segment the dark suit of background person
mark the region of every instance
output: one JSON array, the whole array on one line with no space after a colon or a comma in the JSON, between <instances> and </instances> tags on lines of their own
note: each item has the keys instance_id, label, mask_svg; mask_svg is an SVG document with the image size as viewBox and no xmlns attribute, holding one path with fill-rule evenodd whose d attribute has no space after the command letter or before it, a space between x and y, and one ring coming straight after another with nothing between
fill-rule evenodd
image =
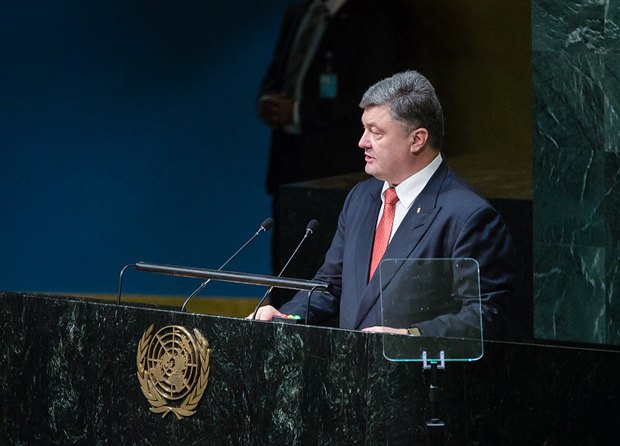
<instances>
[{"instance_id":1,"label":"dark suit of background person","mask_svg":"<svg viewBox=\"0 0 620 446\"><path fill-rule=\"evenodd\" d=\"M364 129L359 145L366 160L366 172L380 179L373 178L356 185L348 195L340 215L335 236L315 279L330 282L333 288L331 292L312 295L310 314L306 315L307 292L300 292L278 310L270 306L259 309L256 316L262 320L283 314L296 314L306 317L310 323L319 324L335 316L339 316L339 327L347 329L366 329L402 333L413 327L425 336L476 336L480 330L480 315L478 303L463 296L463 307L432 315L425 320L416 320L406 327L383 327L381 310L379 268L369 277L374 235L382 205L381 194L384 185L396 186L417 177L419 182L428 168L431 176L418 193L387 246L383 259L420 259L473 258L479 263L483 328L486 337L504 337L508 334L507 317L514 299L517 276L516 255L511 236L501 217L487 201L476 193L450 169L439 151L443 134L443 112L430 83L417 72L407 72L398 74L371 87L362 99ZM407 104L404 111L394 110L392 103ZM402 267L394 274L408 274L407 267ZM406 190L395 188L396 193L406 194Z\"/></svg>"},{"instance_id":2,"label":"dark suit of background person","mask_svg":"<svg viewBox=\"0 0 620 446\"><path fill-rule=\"evenodd\" d=\"M385 2L378 0L347 0L329 21L305 75L299 105L299 124L300 134L290 134L280 125L273 126L267 176L267 190L273 197L273 216L279 218L278 187L283 184L360 171L365 165L356 148L360 127L360 111L357 105L362 94L369 85L398 71L406 62L407 56L402 53L396 34L399 30L394 15L386 10ZM259 90L259 111L261 97L283 93L286 80L286 72L289 55L299 27L312 1L305 0L292 2L286 10L273 56ZM334 97L320 97L320 77L328 71L337 76L337 90ZM278 270L283 262L277 262L278 224L274 236L274 272Z\"/></svg>"}]
</instances>

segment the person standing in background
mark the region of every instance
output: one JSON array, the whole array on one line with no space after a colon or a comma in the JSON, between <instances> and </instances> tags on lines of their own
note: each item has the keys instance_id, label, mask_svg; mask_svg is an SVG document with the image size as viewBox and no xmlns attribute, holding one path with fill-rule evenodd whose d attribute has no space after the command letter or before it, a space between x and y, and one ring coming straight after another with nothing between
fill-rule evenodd
<instances>
[{"instance_id":1,"label":"person standing in background","mask_svg":"<svg viewBox=\"0 0 620 446\"><path fill-rule=\"evenodd\" d=\"M278 187L283 184L361 171L364 161L355 152L360 130L358 100L368 86L398 71L407 64L408 54L399 47L396 33L399 29L396 14L384 5L388 3L375 0L302 0L291 3L285 12L279 36L272 58L260 87L258 97L258 116L272 129L267 178L267 191L273 196L273 214L277 219L280 213ZM277 257L278 232L276 230L273 248L274 272L279 268Z\"/></svg>"}]
</instances>

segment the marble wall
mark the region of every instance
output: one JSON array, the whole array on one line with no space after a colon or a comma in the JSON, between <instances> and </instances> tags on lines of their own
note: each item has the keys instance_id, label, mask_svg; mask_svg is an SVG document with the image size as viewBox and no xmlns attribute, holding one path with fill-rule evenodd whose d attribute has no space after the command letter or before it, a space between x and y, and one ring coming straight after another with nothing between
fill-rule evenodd
<instances>
[{"instance_id":1,"label":"marble wall","mask_svg":"<svg viewBox=\"0 0 620 446\"><path fill-rule=\"evenodd\" d=\"M620 344L620 273L619 269L620 251L620 131L618 114L620 104L620 0L532 0L532 68L534 129L533 142L534 196L533 220L534 264L534 337L543 339L603 344Z\"/></svg>"}]
</instances>

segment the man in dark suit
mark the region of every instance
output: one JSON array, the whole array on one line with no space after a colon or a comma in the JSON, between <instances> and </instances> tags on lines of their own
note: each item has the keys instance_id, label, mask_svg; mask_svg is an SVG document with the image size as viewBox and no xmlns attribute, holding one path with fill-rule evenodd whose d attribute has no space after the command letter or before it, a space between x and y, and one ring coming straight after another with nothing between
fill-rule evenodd
<instances>
[{"instance_id":1,"label":"man in dark suit","mask_svg":"<svg viewBox=\"0 0 620 446\"><path fill-rule=\"evenodd\" d=\"M337 231L323 265L314 278L330 282L333 287L331 293L321 293L312 297L310 313L306 315L307 293L300 293L278 310L268 305L258 310L256 319L267 320L287 313L303 315L312 323L320 323L337 314L341 328L433 336L467 336L480 330L480 318L486 336L497 337L506 327L506 317L514 294L517 269L512 239L502 219L486 200L479 196L449 168L440 151L443 134L443 112L432 85L425 77L414 71L407 71L379 82L368 89L359 105L363 108L362 122L364 130L358 146L364 151L366 173L375 177L355 186L348 195L339 218ZM436 314L427 320L417 320L398 327L383 326L381 310L379 273L375 268L381 259L420 259L473 258L479 263L481 305L474 299L463 299L461 305L442 314ZM403 267L397 274L407 274L408 269Z\"/></svg>"}]
</instances>

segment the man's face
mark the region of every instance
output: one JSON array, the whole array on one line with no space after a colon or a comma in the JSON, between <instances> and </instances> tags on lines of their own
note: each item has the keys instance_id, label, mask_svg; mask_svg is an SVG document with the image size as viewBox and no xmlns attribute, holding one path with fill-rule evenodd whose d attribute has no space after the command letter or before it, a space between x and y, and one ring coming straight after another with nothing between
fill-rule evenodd
<instances>
[{"instance_id":1,"label":"man's face","mask_svg":"<svg viewBox=\"0 0 620 446\"><path fill-rule=\"evenodd\" d=\"M411 175L414 170L414 157L411 151L412 139L411 134L406 133L402 124L392 118L388 105L366 107L362 116L364 131L358 144L364 151L366 164L365 172L380 180L386 181L392 185L397 185Z\"/></svg>"}]
</instances>

